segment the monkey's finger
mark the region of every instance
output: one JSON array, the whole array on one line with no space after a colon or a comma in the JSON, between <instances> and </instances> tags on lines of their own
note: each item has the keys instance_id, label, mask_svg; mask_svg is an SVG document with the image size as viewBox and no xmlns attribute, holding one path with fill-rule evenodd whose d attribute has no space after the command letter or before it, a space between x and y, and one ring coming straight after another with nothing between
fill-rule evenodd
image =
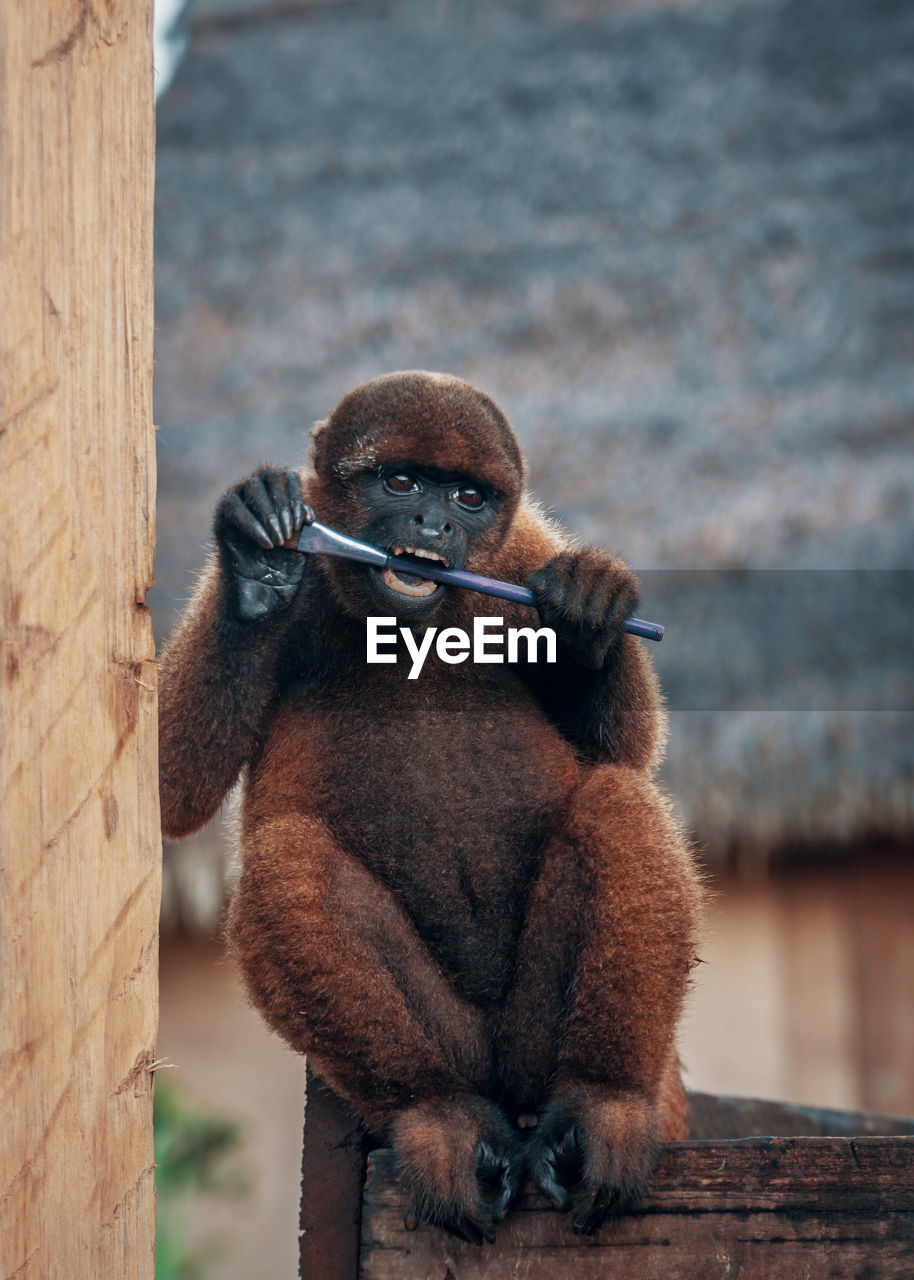
<instances>
[{"instance_id":1,"label":"monkey's finger","mask_svg":"<svg viewBox=\"0 0 914 1280\"><path fill-rule=\"evenodd\" d=\"M291 539L294 531L293 526L291 503L287 480L287 472L277 469L264 473L263 480L269 496L272 501L282 529L283 540L287 541Z\"/></svg>"},{"instance_id":2,"label":"monkey's finger","mask_svg":"<svg viewBox=\"0 0 914 1280\"><path fill-rule=\"evenodd\" d=\"M237 493L231 493L223 501L220 511L220 523L232 525L264 548L272 548L275 544L265 528Z\"/></svg>"},{"instance_id":3,"label":"monkey's finger","mask_svg":"<svg viewBox=\"0 0 914 1280\"><path fill-rule=\"evenodd\" d=\"M303 525L313 524L315 517L313 510L304 502L300 476L297 471L288 471L286 475L292 514L293 526L293 533L297 533Z\"/></svg>"},{"instance_id":4,"label":"monkey's finger","mask_svg":"<svg viewBox=\"0 0 914 1280\"><path fill-rule=\"evenodd\" d=\"M617 564L604 562L592 566L589 572L584 573L581 584L583 596L581 609L582 625L590 631L611 640L627 617L633 613L638 600L636 581L631 573Z\"/></svg>"},{"instance_id":5,"label":"monkey's finger","mask_svg":"<svg viewBox=\"0 0 914 1280\"><path fill-rule=\"evenodd\" d=\"M564 619L578 626L586 626L589 621L588 609L590 590L590 579L583 565L573 563L565 583L563 606Z\"/></svg>"},{"instance_id":6,"label":"monkey's finger","mask_svg":"<svg viewBox=\"0 0 914 1280\"><path fill-rule=\"evenodd\" d=\"M538 1188L559 1212L566 1212L571 1206L572 1202L571 1193L552 1177L545 1176L534 1180Z\"/></svg>"},{"instance_id":7,"label":"monkey's finger","mask_svg":"<svg viewBox=\"0 0 914 1280\"><path fill-rule=\"evenodd\" d=\"M519 1187L519 1174L516 1168L517 1163L506 1154L496 1153L488 1142L481 1142L477 1148L477 1159L476 1176L480 1191L480 1207L484 1215L497 1224L503 1219Z\"/></svg>"},{"instance_id":8,"label":"monkey's finger","mask_svg":"<svg viewBox=\"0 0 914 1280\"><path fill-rule=\"evenodd\" d=\"M567 607L569 592L572 587L572 566L564 564L553 573L549 586L549 603L555 615L563 615Z\"/></svg>"},{"instance_id":9,"label":"monkey's finger","mask_svg":"<svg viewBox=\"0 0 914 1280\"><path fill-rule=\"evenodd\" d=\"M608 612L613 629L618 630L629 616L634 615L639 603L639 594L636 588L628 584L624 584L615 591L609 604Z\"/></svg>"},{"instance_id":10,"label":"monkey's finger","mask_svg":"<svg viewBox=\"0 0 914 1280\"><path fill-rule=\"evenodd\" d=\"M283 543L284 537L273 499L263 479L258 475L252 477L241 486L240 495L245 503L249 506L263 527L267 528L273 536L273 546Z\"/></svg>"},{"instance_id":11,"label":"monkey's finger","mask_svg":"<svg viewBox=\"0 0 914 1280\"><path fill-rule=\"evenodd\" d=\"M556 1154L553 1148L548 1148L531 1161L528 1170L534 1184L556 1209L563 1212L571 1208L572 1198L568 1190L558 1179L556 1167Z\"/></svg>"},{"instance_id":12,"label":"monkey's finger","mask_svg":"<svg viewBox=\"0 0 914 1280\"><path fill-rule=\"evenodd\" d=\"M459 1238L480 1247L485 1237L491 1244L495 1238L494 1231L484 1231L470 1216L460 1215L440 1224L447 1230Z\"/></svg>"},{"instance_id":13,"label":"monkey's finger","mask_svg":"<svg viewBox=\"0 0 914 1280\"><path fill-rule=\"evenodd\" d=\"M615 1191L605 1186L600 1186L576 1211L572 1220L572 1229L576 1234L591 1235L602 1227L611 1217L616 1216L619 1197Z\"/></svg>"},{"instance_id":14,"label":"monkey's finger","mask_svg":"<svg viewBox=\"0 0 914 1280\"><path fill-rule=\"evenodd\" d=\"M527 581L528 588L533 592L537 607L546 622L558 620L563 612L568 585L567 576L553 561L530 574Z\"/></svg>"},{"instance_id":15,"label":"monkey's finger","mask_svg":"<svg viewBox=\"0 0 914 1280\"><path fill-rule=\"evenodd\" d=\"M614 620L614 606L619 597L617 574L610 572L599 576L589 592L585 610L586 615L593 625L598 627Z\"/></svg>"},{"instance_id":16,"label":"monkey's finger","mask_svg":"<svg viewBox=\"0 0 914 1280\"><path fill-rule=\"evenodd\" d=\"M489 1204L489 1216L492 1222L497 1224L503 1221L513 1201L520 1190L520 1180L515 1169L509 1165L504 1172L500 1194Z\"/></svg>"}]
</instances>

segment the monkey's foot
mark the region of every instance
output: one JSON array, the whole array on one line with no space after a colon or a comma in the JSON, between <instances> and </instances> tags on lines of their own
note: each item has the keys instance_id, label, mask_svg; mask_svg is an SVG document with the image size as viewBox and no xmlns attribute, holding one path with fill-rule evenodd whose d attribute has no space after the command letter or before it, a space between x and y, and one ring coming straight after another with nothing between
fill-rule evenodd
<instances>
[{"instance_id":1,"label":"monkey's foot","mask_svg":"<svg viewBox=\"0 0 914 1280\"><path fill-rule=\"evenodd\" d=\"M393 1144L402 1172L413 1193L412 1218L418 1223L430 1223L478 1246L484 1240L495 1241L494 1225L503 1219L523 1183L523 1157L518 1137L499 1108L479 1097L464 1094L451 1100L419 1103L400 1113L391 1128Z\"/></svg>"},{"instance_id":2,"label":"monkey's foot","mask_svg":"<svg viewBox=\"0 0 914 1280\"><path fill-rule=\"evenodd\" d=\"M561 1211L572 1210L572 1223L575 1233L590 1235L610 1220L634 1208L642 1197L658 1153L658 1122L656 1106L642 1096L588 1084L564 1091L549 1104L527 1146L527 1172L538 1189Z\"/></svg>"}]
</instances>

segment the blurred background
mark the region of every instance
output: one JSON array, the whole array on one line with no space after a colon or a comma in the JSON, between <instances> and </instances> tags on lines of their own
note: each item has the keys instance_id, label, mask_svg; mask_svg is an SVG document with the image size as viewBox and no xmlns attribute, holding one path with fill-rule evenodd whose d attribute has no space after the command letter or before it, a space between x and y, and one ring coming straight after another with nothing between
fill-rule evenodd
<instances>
[{"instance_id":1,"label":"blurred background","mask_svg":"<svg viewBox=\"0 0 914 1280\"><path fill-rule=\"evenodd\" d=\"M444 369L476 382L505 408L526 451L535 495L580 536L623 556L642 577L641 615L667 624L665 642L652 648L668 696L671 732L664 777L708 867L712 897L681 1044L691 1087L821 1105L914 1114L914 788L914 8L897 0L195 0L160 4L156 256L156 400L159 452L157 585L151 599L158 638L169 632L191 590L220 492L260 462L301 464L309 426L360 380L396 368ZM197 1178L179 1184L215 1190L165 1221L178 1239L174 1275L294 1276L304 1067L248 1009L217 937L230 875L230 841L219 824L166 852L159 1054L175 1063L167 1082L196 1119Z\"/></svg>"}]
</instances>

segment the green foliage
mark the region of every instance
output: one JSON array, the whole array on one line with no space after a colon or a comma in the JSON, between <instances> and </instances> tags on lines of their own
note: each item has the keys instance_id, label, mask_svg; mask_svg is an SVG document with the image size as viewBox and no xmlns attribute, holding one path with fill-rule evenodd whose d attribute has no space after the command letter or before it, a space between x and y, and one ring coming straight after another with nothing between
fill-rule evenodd
<instances>
[{"instance_id":1,"label":"green foliage","mask_svg":"<svg viewBox=\"0 0 914 1280\"><path fill-rule=\"evenodd\" d=\"M156 1255L156 1280L203 1280L211 1265L225 1255L225 1243L220 1237L211 1237L190 1249L186 1243L189 1215L197 1193L236 1198L242 1196L251 1188L244 1168L230 1158L239 1150L242 1139L240 1126L233 1120L202 1110L171 1082L160 1077L156 1082L154 1112L157 1208Z\"/></svg>"}]
</instances>

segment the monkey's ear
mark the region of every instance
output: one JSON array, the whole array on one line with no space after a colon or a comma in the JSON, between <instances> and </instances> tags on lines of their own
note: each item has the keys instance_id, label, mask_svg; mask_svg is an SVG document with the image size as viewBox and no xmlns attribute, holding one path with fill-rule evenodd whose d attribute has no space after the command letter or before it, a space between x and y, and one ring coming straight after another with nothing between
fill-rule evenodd
<instances>
[{"instance_id":1,"label":"monkey's ear","mask_svg":"<svg viewBox=\"0 0 914 1280\"><path fill-rule=\"evenodd\" d=\"M377 470L382 463L380 441L370 439L364 434L356 432L347 440L344 433L336 431L331 417L313 424L310 434L311 439L310 450L312 466L319 477L332 479L341 485L346 485L360 472Z\"/></svg>"}]
</instances>

